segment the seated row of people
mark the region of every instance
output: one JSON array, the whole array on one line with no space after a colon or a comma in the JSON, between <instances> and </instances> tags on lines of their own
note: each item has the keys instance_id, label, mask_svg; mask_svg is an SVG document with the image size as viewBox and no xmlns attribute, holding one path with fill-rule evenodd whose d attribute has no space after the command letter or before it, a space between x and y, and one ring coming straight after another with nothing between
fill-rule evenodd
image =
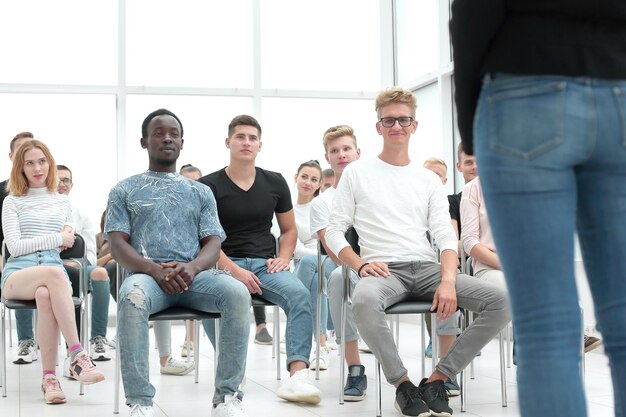
<instances>
[{"instance_id":1,"label":"seated row of people","mask_svg":"<svg viewBox=\"0 0 626 417\"><path fill-rule=\"evenodd\" d=\"M202 323L213 344L220 343L213 401L213 416L246 416L240 387L244 376L250 326L248 319L251 295L260 296L280 306L287 315L286 344L288 379L276 390L279 398L314 404L321 402L321 392L308 377L313 336L322 338L324 334L313 334L317 272L308 261L312 251L297 258L296 275L288 271L299 233L306 244L314 233L326 248L331 316L336 319L340 262L352 268L353 308L349 311L346 358L350 365L346 393L353 401L364 398L366 391L365 374L356 350L359 332L382 364L386 379L397 388L395 406L405 416L452 415L443 382L459 373L479 351L510 319L505 291L457 273L457 240L452 229L444 189L434 175L409 159L408 141L417 128L415 95L398 87L381 92L376 101L377 131L383 140L382 152L372 160L356 161L360 155L354 133L347 125L329 128L324 136L325 155L335 174L335 183L317 199L311 199L322 175L319 164L302 164L295 177L301 195L294 210L288 186L282 175L256 166L256 157L261 148L261 126L255 118L243 114L232 119L225 144L230 154L229 165L196 181L180 176L175 167L184 143L183 124L175 114L162 108L147 115L142 125L141 145L148 153L148 171L120 181L110 192L104 226L113 259L132 274L121 285L118 301L118 342L124 388L131 415L151 415L155 389L148 379L148 315L178 304L221 314L220 340L215 340L214 319ZM453 315L458 306L481 313L478 319L457 339L431 376L414 385L401 361L384 318L384 309L399 300L417 296L431 298L439 320ZM46 249L57 257L60 248L70 245L75 226L58 221L48 228L42 239L64 232L68 241L50 241ZM43 176L58 184L53 161L37 173L29 189L57 198L52 189L39 185ZM350 225L358 232L361 255L356 255L343 236ZM441 264L437 263L425 233L430 231L441 249ZM3 274L3 290L15 288L15 273ZM270 229L275 215L280 231L278 249ZM29 175L23 165L14 165L12 176ZM26 240L28 235L16 233L10 245ZM5 294L33 298L34 291ZM38 160L42 166L53 158L48 154ZM90 372L102 375L88 358ZM70 345L73 358L81 346ZM32 145L36 150L46 146L33 140ZM306 212L310 203L308 235ZM46 288L47 281L41 280L38 288ZM31 268L22 266L22 276ZM57 380L54 392L61 391ZM34 255L39 248L29 248Z\"/></svg>"}]
</instances>

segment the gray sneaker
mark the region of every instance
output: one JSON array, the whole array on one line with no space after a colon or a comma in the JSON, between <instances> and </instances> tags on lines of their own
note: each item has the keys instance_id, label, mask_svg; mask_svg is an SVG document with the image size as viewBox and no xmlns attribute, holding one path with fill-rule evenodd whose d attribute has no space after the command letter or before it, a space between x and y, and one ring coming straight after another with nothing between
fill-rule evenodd
<instances>
[{"instance_id":1,"label":"gray sneaker","mask_svg":"<svg viewBox=\"0 0 626 417\"><path fill-rule=\"evenodd\" d=\"M13 362L15 364L29 364L38 359L37 348L34 339L26 339L19 342L18 351Z\"/></svg>"},{"instance_id":2,"label":"gray sneaker","mask_svg":"<svg viewBox=\"0 0 626 417\"><path fill-rule=\"evenodd\" d=\"M271 336L267 330L267 328L263 328L258 332L256 333L254 343L264 345L271 345L273 340L272 336Z\"/></svg>"}]
</instances>

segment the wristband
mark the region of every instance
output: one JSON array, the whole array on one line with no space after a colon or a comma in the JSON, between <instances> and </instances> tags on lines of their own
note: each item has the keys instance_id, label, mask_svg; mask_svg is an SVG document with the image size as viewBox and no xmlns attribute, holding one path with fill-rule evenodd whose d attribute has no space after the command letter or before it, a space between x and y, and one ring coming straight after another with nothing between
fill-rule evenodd
<instances>
[{"instance_id":1,"label":"wristband","mask_svg":"<svg viewBox=\"0 0 626 417\"><path fill-rule=\"evenodd\" d=\"M361 272L365 266L369 265L369 263L367 262L363 264L359 267L359 268L357 272L357 274L360 278L361 276Z\"/></svg>"}]
</instances>

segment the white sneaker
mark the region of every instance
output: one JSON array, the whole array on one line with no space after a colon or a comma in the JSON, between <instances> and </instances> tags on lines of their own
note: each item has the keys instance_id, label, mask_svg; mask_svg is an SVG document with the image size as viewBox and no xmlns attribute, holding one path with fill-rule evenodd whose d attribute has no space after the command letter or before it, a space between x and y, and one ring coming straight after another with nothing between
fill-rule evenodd
<instances>
[{"instance_id":1,"label":"white sneaker","mask_svg":"<svg viewBox=\"0 0 626 417\"><path fill-rule=\"evenodd\" d=\"M194 361L189 361L189 362L176 359L175 360L171 355L167 360L165 364L160 367L160 373L170 375L177 375L181 376L190 373L195 367Z\"/></svg>"},{"instance_id":2,"label":"white sneaker","mask_svg":"<svg viewBox=\"0 0 626 417\"><path fill-rule=\"evenodd\" d=\"M321 392L308 378L308 369L304 369L295 372L288 380L279 387L277 391L277 396L288 401L301 402L313 404L318 404L321 400Z\"/></svg>"},{"instance_id":3,"label":"white sneaker","mask_svg":"<svg viewBox=\"0 0 626 417\"><path fill-rule=\"evenodd\" d=\"M101 336L97 336L90 341L90 355L93 361L107 361L111 359L111 357L106 350L106 338Z\"/></svg>"},{"instance_id":4,"label":"white sneaker","mask_svg":"<svg viewBox=\"0 0 626 417\"><path fill-rule=\"evenodd\" d=\"M217 405L218 406L213 407L211 415L213 417L247 417L248 415L243 407L241 401L237 398L237 394L231 395L226 395L224 402Z\"/></svg>"},{"instance_id":5,"label":"white sneaker","mask_svg":"<svg viewBox=\"0 0 626 417\"><path fill-rule=\"evenodd\" d=\"M372 352L368 345L361 339L359 339L358 342L358 350L365 353L372 353Z\"/></svg>"},{"instance_id":6,"label":"white sneaker","mask_svg":"<svg viewBox=\"0 0 626 417\"><path fill-rule=\"evenodd\" d=\"M70 379L74 379L70 371L70 358L71 357L67 356L64 358L63 367L63 376Z\"/></svg>"},{"instance_id":7,"label":"white sneaker","mask_svg":"<svg viewBox=\"0 0 626 417\"><path fill-rule=\"evenodd\" d=\"M154 415L153 411L152 406L141 406L137 404L131 404L130 407L131 407L130 414L131 417L153 417Z\"/></svg>"},{"instance_id":8,"label":"white sneaker","mask_svg":"<svg viewBox=\"0 0 626 417\"><path fill-rule=\"evenodd\" d=\"M18 351L13 362L15 364L29 364L38 359L37 348L34 339L27 339L19 342Z\"/></svg>"},{"instance_id":9,"label":"white sneaker","mask_svg":"<svg viewBox=\"0 0 626 417\"><path fill-rule=\"evenodd\" d=\"M328 370L329 355L329 351L327 347L320 346L319 365L319 370ZM311 356L309 370L317 370L316 352L313 352L313 355Z\"/></svg>"},{"instance_id":10,"label":"white sneaker","mask_svg":"<svg viewBox=\"0 0 626 417\"><path fill-rule=\"evenodd\" d=\"M104 342L108 347L112 349L116 349L117 345L116 337L110 340L105 338L105 342Z\"/></svg>"},{"instance_id":11,"label":"white sneaker","mask_svg":"<svg viewBox=\"0 0 626 417\"><path fill-rule=\"evenodd\" d=\"M326 344L328 349L331 350L338 350L338 345L336 341L336 334L335 330L332 330L327 338L327 340Z\"/></svg>"}]
</instances>

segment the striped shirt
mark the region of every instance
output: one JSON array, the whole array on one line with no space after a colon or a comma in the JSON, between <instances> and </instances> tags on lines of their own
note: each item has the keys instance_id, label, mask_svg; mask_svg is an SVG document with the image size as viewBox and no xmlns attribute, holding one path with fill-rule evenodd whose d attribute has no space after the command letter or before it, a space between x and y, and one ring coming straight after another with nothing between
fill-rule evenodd
<instances>
[{"instance_id":1,"label":"striped shirt","mask_svg":"<svg viewBox=\"0 0 626 417\"><path fill-rule=\"evenodd\" d=\"M18 197L10 195L5 198L2 209L2 226L4 234L4 240L11 255L16 257L42 250L51 250L58 249L63 244L61 232L65 225L73 226L71 222L71 206L67 196L50 192L45 188L29 188L26 195Z\"/></svg>"}]
</instances>

